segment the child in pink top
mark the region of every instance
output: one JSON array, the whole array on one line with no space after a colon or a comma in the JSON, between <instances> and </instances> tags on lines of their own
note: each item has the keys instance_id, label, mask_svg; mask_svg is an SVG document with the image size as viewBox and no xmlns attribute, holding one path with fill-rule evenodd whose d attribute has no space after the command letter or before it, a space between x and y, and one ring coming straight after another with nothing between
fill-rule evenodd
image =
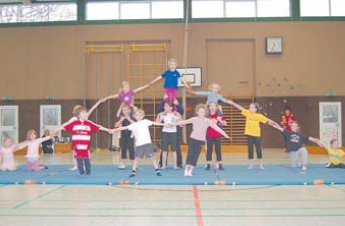
<instances>
[{"instance_id":1,"label":"child in pink top","mask_svg":"<svg viewBox=\"0 0 345 226\"><path fill-rule=\"evenodd\" d=\"M231 139L224 131L215 124L208 118L206 117L207 111L207 106L203 104L196 105L195 111L197 116L192 118L174 123L171 125L181 125L192 124L193 128L188 144L188 151L185 171L184 174L186 176L192 176L193 170L197 163L198 158L200 154L202 146L205 142L206 138L206 134L209 127L213 128L214 130L218 132L226 138Z\"/></svg>"},{"instance_id":2,"label":"child in pink top","mask_svg":"<svg viewBox=\"0 0 345 226\"><path fill-rule=\"evenodd\" d=\"M37 140L37 134L35 130L29 130L27 133L27 140L19 145L20 149L26 147L27 147L27 153L25 157L27 158L27 167L28 171L40 171L47 168L45 167L47 166L42 165L39 160L39 147L41 143L48 140L52 138L53 137L49 136L42 138L38 138Z\"/></svg>"},{"instance_id":3,"label":"child in pink top","mask_svg":"<svg viewBox=\"0 0 345 226\"><path fill-rule=\"evenodd\" d=\"M13 171L17 169L14 157L14 152L20 149L21 148L17 145L13 145L13 139L9 136L5 136L3 140L3 145L4 146L0 147L0 160L1 164L0 169L2 171Z\"/></svg>"}]
</instances>

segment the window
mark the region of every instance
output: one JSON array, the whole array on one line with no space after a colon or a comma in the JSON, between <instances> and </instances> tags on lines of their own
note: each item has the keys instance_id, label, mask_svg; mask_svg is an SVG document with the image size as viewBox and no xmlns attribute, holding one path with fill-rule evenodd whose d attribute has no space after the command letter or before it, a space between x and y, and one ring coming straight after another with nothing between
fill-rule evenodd
<instances>
[{"instance_id":1,"label":"window","mask_svg":"<svg viewBox=\"0 0 345 226\"><path fill-rule=\"evenodd\" d=\"M88 20L112 20L119 19L119 3L117 2L91 2L87 4L86 11L86 16Z\"/></svg>"},{"instance_id":2,"label":"window","mask_svg":"<svg viewBox=\"0 0 345 226\"><path fill-rule=\"evenodd\" d=\"M264 17L289 17L291 13L290 12L290 0L192 0L192 18L225 18Z\"/></svg>"},{"instance_id":3,"label":"window","mask_svg":"<svg viewBox=\"0 0 345 226\"><path fill-rule=\"evenodd\" d=\"M87 3L86 18L88 20L119 20L124 19L128 20L133 19L163 19L184 18L184 0L147 0L142 1L138 0L139 1L99 1L95 2L91 1Z\"/></svg>"},{"instance_id":4,"label":"window","mask_svg":"<svg viewBox=\"0 0 345 226\"><path fill-rule=\"evenodd\" d=\"M260 17L289 17L290 15L290 0L257 0L257 16Z\"/></svg>"},{"instance_id":5,"label":"window","mask_svg":"<svg viewBox=\"0 0 345 226\"><path fill-rule=\"evenodd\" d=\"M345 16L345 0L331 0L331 16Z\"/></svg>"},{"instance_id":6,"label":"window","mask_svg":"<svg viewBox=\"0 0 345 226\"><path fill-rule=\"evenodd\" d=\"M226 17L255 17L256 15L256 6L255 1L244 1L239 0L235 1L226 1Z\"/></svg>"},{"instance_id":7,"label":"window","mask_svg":"<svg viewBox=\"0 0 345 226\"><path fill-rule=\"evenodd\" d=\"M18 8L17 6L7 5L3 5L5 6L0 6L0 23L13 23L17 22Z\"/></svg>"},{"instance_id":8,"label":"window","mask_svg":"<svg viewBox=\"0 0 345 226\"><path fill-rule=\"evenodd\" d=\"M44 3L46 4L13 5L0 5L0 23L10 23L31 22L39 22L62 21L75 21L77 18L77 5L74 3Z\"/></svg>"},{"instance_id":9,"label":"window","mask_svg":"<svg viewBox=\"0 0 345 226\"><path fill-rule=\"evenodd\" d=\"M301 15L303 17L313 17L317 16L321 17L340 16L345 16L345 0L300 0Z\"/></svg>"},{"instance_id":10,"label":"window","mask_svg":"<svg viewBox=\"0 0 345 226\"><path fill-rule=\"evenodd\" d=\"M150 3L146 2L125 2L120 4L120 19L150 19Z\"/></svg>"},{"instance_id":11,"label":"window","mask_svg":"<svg viewBox=\"0 0 345 226\"><path fill-rule=\"evenodd\" d=\"M329 0L300 0L301 16L305 17L314 16L329 16Z\"/></svg>"},{"instance_id":12,"label":"window","mask_svg":"<svg viewBox=\"0 0 345 226\"><path fill-rule=\"evenodd\" d=\"M183 18L184 16L184 2L182 1L153 1L152 4L152 18L158 19L161 18Z\"/></svg>"},{"instance_id":13,"label":"window","mask_svg":"<svg viewBox=\"0 0 345 226\"><path fill-rule=\"evenodd\" d=\"M222 0L204 0L206 1L200 0L194 0L196 1L192 1L192 17L195 18L217 18L224 17L224 1Z\"/></svg>"}]
</instances>

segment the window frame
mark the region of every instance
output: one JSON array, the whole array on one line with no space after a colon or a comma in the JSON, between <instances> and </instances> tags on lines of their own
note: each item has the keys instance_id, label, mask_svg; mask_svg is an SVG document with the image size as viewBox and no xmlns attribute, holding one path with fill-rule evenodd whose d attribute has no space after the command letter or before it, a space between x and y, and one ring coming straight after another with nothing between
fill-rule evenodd
<instances>
[{"instance_id":1,"label":"window frame","mask_svg":"<svg viewBox=\"0 0 345 226\"><path fill-rule=\"evenodd\" d=\"M45 0L48 3L64 3L73 2L77 4L77 21L60 21L38 22L10 23L0 23L0 29L3 27L19 27L52 26L86 25L119 24L145 24L168 23L184 23L188 19L189 23L218 22L287 22L291 21L295 22L312 21L318 22L337 21L345 21L345 16L313 17L300 17L300 0L290 0L290 17L237 17L232 18L228 17L218 18L192 18L191 11L192 13L192 0L189 0L189 18L186 18L185 11L184 9L183 18L179 19L142 19L120 20L86 20L86 5L88 2L107 1L115 1L113 0L49 0ZM32 4L42 3L44 0L33 0ZM0 5L10 5L17 4L19 3L0 3ZM187 0L183 0L184 2L184 7L186 7Z\"/></svg>"},{"instance_id":2,"label":"window frame","mask_svg":"<svg viewBox=\"0 0 345 226\"><path fill-rule=\"evenodd\" d=\"M9 27L26 26L27 23L30 26L37 24L41 26L43 25L60 24L76 24L78 21L78 6L76 2L68 0L69 1L56 1L54 0L54 1L35 3L33 1L32 5L45 5L49 8L52 5L57 5L62 4L60 5L75 3L76 11L76 16L74 20L64 20L50 21L49 18L49 14L48 16L48 20L46 21L30 21L26 22L24 21L20 21L21 17L20 19L17 14L16 22L14 22L4 23L0 22L0 28L3 27ZM25 6L24 4L20 4L16 3L15 4L11 3L2 3L4 4L0 4L0 7L5 6L18 6L17 11L20 11L18 10L20 6Z\"/></svg>"}]
</instances>

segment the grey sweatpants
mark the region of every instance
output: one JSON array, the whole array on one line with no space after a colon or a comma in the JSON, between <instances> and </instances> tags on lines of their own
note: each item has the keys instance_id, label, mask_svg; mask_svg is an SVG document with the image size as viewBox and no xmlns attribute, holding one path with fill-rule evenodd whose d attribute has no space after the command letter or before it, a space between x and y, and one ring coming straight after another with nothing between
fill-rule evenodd
<instances>
[{"instance_id":1,"label":"grey sweatpants","mask_svg":"<svg viewBox=\"0 0 345 226\"><path fill-rule=\"evenodd\" d=\"M297 150L298 151L293 151L289 152L292 167L297 167L301 165L306 166L308 163L308 153L306 149L306 148L303 147Z\"/></svg>"}]
</instances>

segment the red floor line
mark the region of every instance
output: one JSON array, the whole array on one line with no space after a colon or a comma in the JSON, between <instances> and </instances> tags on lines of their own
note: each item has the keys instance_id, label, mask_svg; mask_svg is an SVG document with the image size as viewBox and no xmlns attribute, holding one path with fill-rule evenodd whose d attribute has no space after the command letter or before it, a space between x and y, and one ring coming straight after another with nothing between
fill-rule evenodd
<instances>
[{"instance_id":1,"label":"red floor line","mask_svg":"<svg viewBox=\"0 0 345 226\"><path fill-rule=\"evenodd\" d=\"M201 207L198 193L198 189L196 185L193 186L193 191L194 197L195 207L197 222L197 226L201 226L205 225L203 223L201 211Z\"/></svg>"}]
</instances>

